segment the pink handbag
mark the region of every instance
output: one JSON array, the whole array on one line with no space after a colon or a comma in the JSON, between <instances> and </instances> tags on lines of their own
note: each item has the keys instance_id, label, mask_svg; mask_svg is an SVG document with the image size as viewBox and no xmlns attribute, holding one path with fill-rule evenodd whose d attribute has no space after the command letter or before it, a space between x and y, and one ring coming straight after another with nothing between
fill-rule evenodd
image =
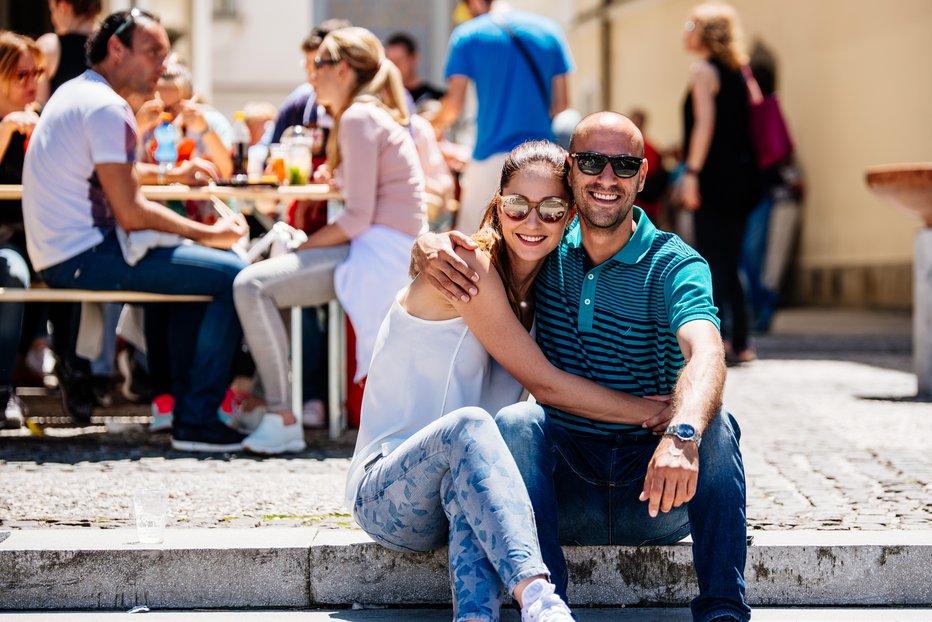
<instances>
[{"instance_id":1,"label":"pink handbag","mask_svg":"<svg viewBox=\"0 0 932 622\"><path fill-rule=\"evenodd\" d=\"M764 170L786 159L793 151L794 147L777 99L776 95L763 96L758 85L749 68L745 65L742 69L748 88L750 107L750 132L757 156L759 166Z\"/></svg>"}]
</instances>

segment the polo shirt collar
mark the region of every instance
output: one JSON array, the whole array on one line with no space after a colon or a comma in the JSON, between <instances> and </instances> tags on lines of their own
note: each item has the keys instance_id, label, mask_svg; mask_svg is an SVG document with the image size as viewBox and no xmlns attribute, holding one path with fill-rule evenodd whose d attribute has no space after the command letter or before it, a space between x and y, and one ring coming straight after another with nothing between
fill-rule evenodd
<instances>
[{"instance_id":1,"label":"polo shirt collar","mask_svg":"<svg viewBox=\"0 0 932 622\"><path fill-rule=\"evenodd\" d=\"M629 265L637 264L643 259L650 249L657 230L642 209L636 206L632 206L633 212L633 217L636 227L630 239L610 260ZM582 249L581 227L577 216L576 221L567 233L563 242L571 249Z\"/></svg>"}]
</instances>

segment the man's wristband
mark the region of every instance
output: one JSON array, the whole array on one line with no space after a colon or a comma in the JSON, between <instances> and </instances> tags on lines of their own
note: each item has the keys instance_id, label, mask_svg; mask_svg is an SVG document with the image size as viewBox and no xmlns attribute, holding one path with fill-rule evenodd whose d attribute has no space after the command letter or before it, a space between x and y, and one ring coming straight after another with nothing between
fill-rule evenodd
<instances>
[{"instance_id":1,"label":"man's wristband","mask_svg":"<svg viewBox=\"0 0 932 622\"><path fill-rule=\"evenodd\" d=\"M701 170L693 168L691 168L687 166L684 173L688 175L699 176L701 172Z\"/></svg>"}]
</instances>

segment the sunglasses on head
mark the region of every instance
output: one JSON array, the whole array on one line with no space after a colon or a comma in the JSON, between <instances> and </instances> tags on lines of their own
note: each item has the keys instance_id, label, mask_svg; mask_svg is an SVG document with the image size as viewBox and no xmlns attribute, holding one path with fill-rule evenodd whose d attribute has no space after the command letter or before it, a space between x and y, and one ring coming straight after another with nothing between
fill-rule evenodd
<instances>
[{"instance_id":1,"label":"sunglasses on head","mask_svg":"<svg viewBox=\"0 0 932 622\"><path fill-rule=\"evenodd\" d=\"M620 178L630 178L637 174L645 158L641 157L628 155L610 156L595 152L579 152L569 154L575 160L578 168L582 173L595 176L601 174L606 164L610 162L614 175Z\"/></svg>"},{"instance_id":2,"label":"sunglasses on head","mask_svg":"<svg viewBox=\"0 0 932 622\"><path fill-rule=\"evenodd\" d=\"M152 14L142 9L134 8L128 12L126 19L116 28L110 36L119 38L124 33L140 19L143 18L158 21L158 19Z\"/></svg>"},{"instance_id":3,"label":"sunglasses on head","mask_svg":"<svg viewBox=\"0 0 932 622\"><path fill-rule=\"evenodd\" d=\"M29 80L37 80L44 75L44 69L38 68L27 70L17 70L13 77L16 82L21 85L25 85Z\"/></svg>"},{"instance_id":4,"label":"sunglasses on head","mask_svg":"<svg viewBox=\"0 0 932 622\"><path fill-rule=\"evenodd\" d=\"M324 58L320 56L316 56L313 62L315 69L319 69L324 66L329 65L335 65L339 63L340 59Z\"/></svg>"},{"instance_id":5,"label":"sunglasses on head","mask_svg":"<svg viewBox=\"0 0 932 622\"><path fill-rule=\"evenodd\" d=\"M513 221L521 221L527 218L533 206L537 210L540 220L547 223L555 223L563 219L570 207L568 201L559 197L547 197L534 204L521 195L513 194L509 195L497 195L504 214Z\"/></svg>"}]
</instances>

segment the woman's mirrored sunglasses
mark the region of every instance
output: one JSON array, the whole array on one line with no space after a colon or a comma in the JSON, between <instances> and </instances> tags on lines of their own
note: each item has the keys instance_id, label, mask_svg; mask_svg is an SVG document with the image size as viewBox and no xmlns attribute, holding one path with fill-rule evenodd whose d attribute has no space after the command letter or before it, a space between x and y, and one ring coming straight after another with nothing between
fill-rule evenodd
<instances>
[{"instance_id":1,"label":"woman's mirrored sunglasses","mask_svg":"<svg viewBox=\"0 0 932 622\"><path fill-rule=\"evenodd\" d=\"M531 202L526 198L520 195L513 194L511 195L497 195L503 212L509 219L516 221L521 221L527 218L532 208L536 209L540 220L547 223L555 223L563 219L570 207L568 201L559 197L547 197L535 204Z\"/></svg>"},{"instance_id":2,"label":"woman's mirrored sunglasses","mask_svg":"<svg viewBox=\"0 0 932 622\"><path fill-rule=\"evenodd\" d=\"M638 173L644 158L635 156L626 155L610 156L595 152L578 152L569 154L576 162L578 168L583 174L595 176L601 174L606 164L610 162L614 175L620 178L630 178Z\"/></svg>"}]
</instances>

